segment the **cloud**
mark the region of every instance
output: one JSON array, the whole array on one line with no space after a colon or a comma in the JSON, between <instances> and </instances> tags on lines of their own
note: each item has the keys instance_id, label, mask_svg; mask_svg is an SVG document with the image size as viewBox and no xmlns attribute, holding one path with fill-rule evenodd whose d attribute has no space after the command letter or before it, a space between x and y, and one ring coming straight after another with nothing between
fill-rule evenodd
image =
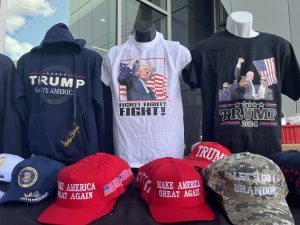
<instances>
[{"instance_id":1,"label":"cloud","mask_svg":"<svg viewBox=\"0 0 300 225\"><path fill-rule=\"evenodd\" d=\"M13 61L17 61L20 57L21 56L27 52L29 52L33 47L30 43L24 42L22 43L18 41L10 36L6 35L5 40L5 49L8 54L12 59Z\"/></svg>"},{"instance_id":2,"label":"cloud","mask_svg":"<svg viewBox=\"0 0 300 225\"><path fill-rule=\"evenodd\" d=\"M7 23L6 30L9 34L13 34L18 30L23 27L26 23L26 21L25 17L19 16L8 16L7 19Z\"/></svg>"},{"instance_id":3,"label":"cloud","mask_svg":"<svg viewBox=\"0 0 300 225\"><path fill-rule=\"evenodd\" d=\"M27 21L31 18L35 16L40 16L47 17L52 15L56 10L57 9L46 0L9 0L8 2L7 17L7 23L6 28L8 33L12 35L14 34L25 25Z\"/></svg>"}]
</instances>

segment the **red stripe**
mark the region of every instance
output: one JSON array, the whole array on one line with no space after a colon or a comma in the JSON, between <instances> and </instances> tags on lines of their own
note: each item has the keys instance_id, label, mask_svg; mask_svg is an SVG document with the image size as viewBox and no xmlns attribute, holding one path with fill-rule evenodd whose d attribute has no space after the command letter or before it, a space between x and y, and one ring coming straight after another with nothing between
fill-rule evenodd
<instances>
[{"instance_id":1,"label":"red stripe","mask_svg":"<svg viewBox=\"0 0 300 225\"><path fill-rule=\"evenodd\" d=\"M165 77L161 77L155 76L153 80L159 81L163 81L167 79ZM150 80L152 80L151 78Z\"/></svg>"}]
</instances>

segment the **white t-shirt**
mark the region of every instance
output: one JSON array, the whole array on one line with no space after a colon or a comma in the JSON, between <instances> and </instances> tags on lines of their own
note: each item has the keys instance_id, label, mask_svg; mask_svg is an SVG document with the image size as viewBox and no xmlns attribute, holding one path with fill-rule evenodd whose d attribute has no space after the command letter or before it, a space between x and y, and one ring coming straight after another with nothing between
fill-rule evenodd
<instances>
[{"instance_id":1,"label":"white t-shirt","mask_svg":"<svg viewBox=\"0 0 300 225\"><path fill-rule=\"evenodd\" d=\"M164 40L163 35L157 31L155 39L149 42L137 42L132 35L124 44L113 47L105 56L102 63L102 80L106 85L111 87L113 102L113 109L114 121L113 123L114 143L116 155L126 160L132 168L137 168L155 159L168 156L179 158L183 158L184 154L184 136L183 113L179 77L183 68L191 61L191 56L189 50L177 42Z\"/></svg>"}]
</instances>

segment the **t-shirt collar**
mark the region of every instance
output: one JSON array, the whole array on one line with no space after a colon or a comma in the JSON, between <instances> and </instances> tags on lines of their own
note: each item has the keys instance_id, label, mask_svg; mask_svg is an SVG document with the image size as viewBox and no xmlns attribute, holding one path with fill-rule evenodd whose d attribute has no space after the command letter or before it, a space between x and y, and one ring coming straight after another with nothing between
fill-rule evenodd
<instances>
[{"instance_id":1,"label":"t-shirt collar","mask_svg":"<svg viewBox=\"0 0 300 225\"><path fill-rule=\"evenodd\" d=\"M130 35L128 41L126 42L130 43L135 46L144 47L150 47L154 45L158 42L158 40L163 38L162 34L161 33L156 31L156 35L154 39L152 41L148 42L137 42L135 38L134 39L134 35Z\"/></svg>"}]
</instances>

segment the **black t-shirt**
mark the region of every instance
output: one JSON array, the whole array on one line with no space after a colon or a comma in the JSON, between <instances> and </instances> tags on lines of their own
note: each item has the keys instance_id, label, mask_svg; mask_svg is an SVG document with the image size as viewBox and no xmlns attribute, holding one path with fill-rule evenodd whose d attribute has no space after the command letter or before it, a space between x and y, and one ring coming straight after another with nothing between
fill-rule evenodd
<instances>
[{"instance_id":1,"label":"black t-shirt","mask_svg":"<svg viewBox=\"0 0 300 225\"><path fill-rule=\"evenodd\" d=\"M232 153L248 151L266 156L276 152L281 151L281 93L286 95L295 101L299 99L300 95L300 70L292 47L289 42L275 35L265 33L261 33L257 36L252 38L243 38L235 36L227 31L223 31L214 35L210 38L201 42L192 52L192 65L189 73L183 73L184 80L193 88L201 88L203 113L202 124L203 137L204 141L215 141L229 148Z\"/></svg>"}]
</instances>

